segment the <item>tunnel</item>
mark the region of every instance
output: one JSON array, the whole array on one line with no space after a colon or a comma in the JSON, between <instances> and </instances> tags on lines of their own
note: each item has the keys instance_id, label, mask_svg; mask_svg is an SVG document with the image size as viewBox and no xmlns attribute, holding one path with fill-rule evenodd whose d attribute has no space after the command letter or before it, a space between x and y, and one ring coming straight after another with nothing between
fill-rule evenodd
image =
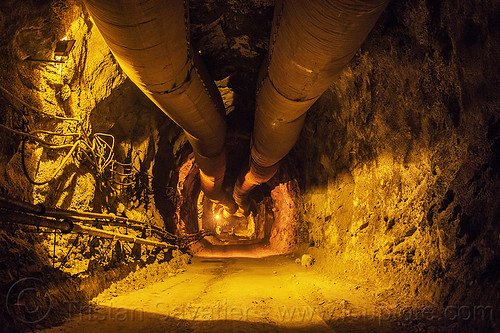
<instances>
[{"instance_id":1,"label":"tunnel","mask_svg":"<svg viewBox=\"0 0 500 333\"><path fill-rule=\"evenodd\" d=\"M0 2L0 309L2 332L463 332L499 332L500 264L500 130L499 5L497 1L367 0L108 0L4 0Z\"/></svg>"}]
</instances>

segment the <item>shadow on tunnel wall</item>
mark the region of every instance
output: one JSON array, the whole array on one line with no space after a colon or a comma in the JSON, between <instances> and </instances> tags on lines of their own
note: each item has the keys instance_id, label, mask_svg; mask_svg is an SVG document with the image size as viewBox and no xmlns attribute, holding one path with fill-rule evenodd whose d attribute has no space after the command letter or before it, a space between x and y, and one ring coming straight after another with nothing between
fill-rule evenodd
<instances>
[{"instance_id":1,"label":"shadow on tunnel wall","mask_svg":"<svg viewBox=\"0 0 500 333\"><path fill-rule=\"evenodd\" d=\"M300 139L288 158L287 163L297 168L302 195L302 215L309 232L309 245L318 253L331 253L324 263L330 270L361 277L373 274L411 299L425 299L440 305L455 304L499 304L500 294L491 290L498 290L500 278L500 249L498 241L500 214L497 199L500 195L499 156L500 137L498 108L500 97L496 87L500 82L498 63L500 32L494 18L499 8L490 1L482 1L480 6L452 1L411 1L403 3L392 1L361 49L337 81L309 111Z\"/></svg>"},{"instance_id":2,"label":"shadow on tunnel wall","mask_svg":"<svg viewBox=\"0 0 500 333\"><path fill-rule=\"evenodd\" d=\"M182 133L179 127L178 134L174 136L174 140L167 134L174 129L162 127L160 131L158 144L158 148L153 169L153 181L152 185L156 207L159 211L164 221L166 230L172 233L176 232L176 208L176 197L178 177L178 167L176 163L176 157L174 154L174 145L175 139Z\"/></svg>"}]
</instances>

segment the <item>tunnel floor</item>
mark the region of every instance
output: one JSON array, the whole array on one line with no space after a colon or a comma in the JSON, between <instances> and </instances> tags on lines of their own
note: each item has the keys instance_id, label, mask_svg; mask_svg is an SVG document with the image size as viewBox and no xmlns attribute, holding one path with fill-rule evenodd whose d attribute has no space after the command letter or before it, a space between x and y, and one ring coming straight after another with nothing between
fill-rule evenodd
<instances>
[{"instance_id":1,"label":"tunnel floor","mask_svg":"<svg viewBox=\"0 0 500 333\"><path fill-rule=\"evenodd\" d=\"M400 324L380 311L379 291L371 283L361 284L341 278L332 280L313 267L306 267L296 263L293 255L257 259L247 258L206 258L194 257L186 270L167 279L144 288L122 293L110 293L105 291L94 300L95 306L78 312L62 326L54 327L43 332L174 332L366 332L392 332L401 330Z\"/></svg>"}]
</instances>

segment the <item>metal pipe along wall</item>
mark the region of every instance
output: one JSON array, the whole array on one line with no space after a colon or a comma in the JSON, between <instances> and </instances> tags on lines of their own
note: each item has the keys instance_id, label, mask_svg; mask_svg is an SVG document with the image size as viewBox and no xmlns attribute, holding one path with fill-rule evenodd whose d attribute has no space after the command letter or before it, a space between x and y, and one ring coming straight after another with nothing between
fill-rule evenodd
<instances>
[{"instance_id":1,"label":"metal pipe along wall","mask_svg":"<svg viewBox=\"0 0 500 333\"><path fill-rule=\"evenodd\" d=\"M201 72L204 66L198 65L189 41L188 1L176 0L167 1L163 0L111 0L107 1L93 0L83 0L93 20L124 72L153 102L184 130L193 149L200 172L202 189L209 198L217 200L225 200L222 185L226 164L226 158L224 148L226 131L224 105L217 89L207 72Z\"/></svg>"},{"instance_id":2,"label":"metal pipe along wall","mask_svg":"<svg viewBox=\"0 0 500 333\"><path fill-rule=\"evenodd\" d=\"M285 0L278 0L276 3L268 57L262 68L257 89L255 123L253 133L249 167L243 171L235 186L233 196L239 206L248 209L248 193L257 185L267 182L276 172L282 158L291 150L298 138L304 123L306 111L334 81L338 75L355 54L374 25L389 0Z\"/></svg>"}]
</instances>

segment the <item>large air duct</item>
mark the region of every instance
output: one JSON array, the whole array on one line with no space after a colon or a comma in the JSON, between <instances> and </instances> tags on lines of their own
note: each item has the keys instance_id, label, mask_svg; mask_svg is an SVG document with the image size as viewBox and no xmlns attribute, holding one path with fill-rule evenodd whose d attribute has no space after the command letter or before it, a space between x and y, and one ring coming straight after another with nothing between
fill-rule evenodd
<instances>
[{"instance_id":1,"label":"large air duct","mask_svg":"<svg viewBox=\"0 0 500 333\"><path fill-rule=\"evenodd\" d=\"M189 41L188 1L176 0L84 0L91 17L123 70L134 83L163 111L184 130L193 148L196 161L200 169L202 191L210 198L219 201L226 201L222 185L226 163L224 147L226 131L224 106L217 88L195 56Z\"/></svg>"},{"instance_id":2,"label":"large air duct","mask_svg":"<svg viewBox=\"0 0 500 333\"><path fill-rule=\"evenodd\" d=\"M248 194L256 186L266 182L276 173L280 161L291 149L297 140L304 123L306 111L325 91L355 54L370 31L389 0L278 0L275 9L268 57L262 69L257 88L255 123L252 138L251 154L249 166L238 179L234 191L233 196L240 207L248 210Z\"/></svg>"}]
</instances>

